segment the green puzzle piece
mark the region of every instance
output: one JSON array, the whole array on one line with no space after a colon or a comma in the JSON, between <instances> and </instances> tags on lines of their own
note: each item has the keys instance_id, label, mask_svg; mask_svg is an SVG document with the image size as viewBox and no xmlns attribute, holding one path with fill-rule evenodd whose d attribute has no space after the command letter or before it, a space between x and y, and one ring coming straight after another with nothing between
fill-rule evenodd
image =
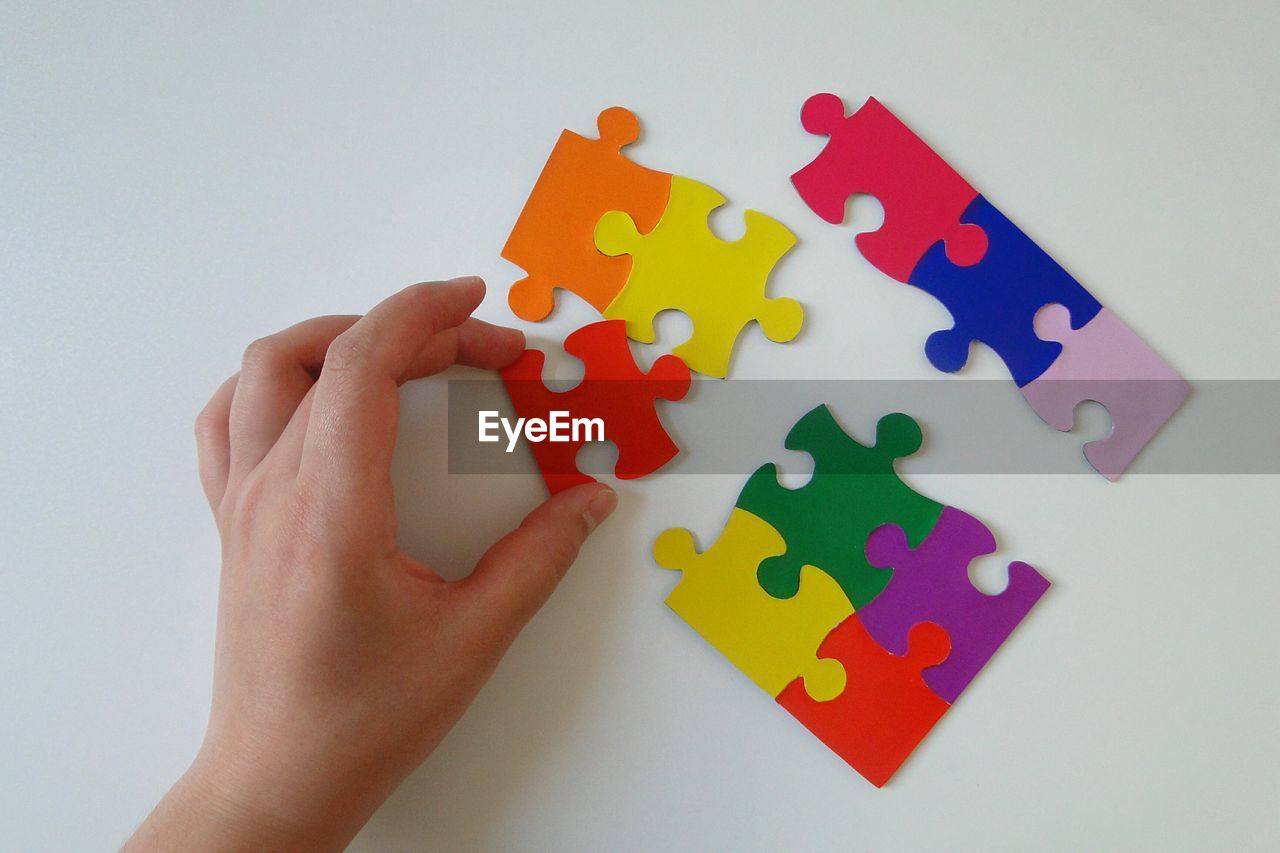
<instances>
[{"instance_id":1,"label":"green puzzle piece","mask_svg":"<svg viewBox=\"0 0 1280 853\"><path fill-rule=\"evenodd\" d=\"M812 564L836 580L856 610L866 605L884 589L893 571L871 566L865 560L865 542L872 531L888 522L902 527L912 548L918 546L935 526L943 505L915 492L900 479L894 469L895 459L913 454L922 444L922 433L915 419L900 413L887 414L877 422L875 445L868 447L848 436L824 404L806 413L787 434L785 447L810 453L816 461L812 479L799 489L786 488L778 481L776 465L766 463L749 477L736 505L766 521L780 532L787 545L786 553L763 560L757 573L761 586L775 598L789 598L797 594L801 567Z\"/></svg>"}]
</instances>

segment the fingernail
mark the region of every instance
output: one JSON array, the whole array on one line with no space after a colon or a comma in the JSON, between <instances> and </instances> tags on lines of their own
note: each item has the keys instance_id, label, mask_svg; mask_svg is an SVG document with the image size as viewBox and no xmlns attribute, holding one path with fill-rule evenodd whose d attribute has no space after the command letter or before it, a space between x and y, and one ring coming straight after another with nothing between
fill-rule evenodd
<instances>
[{"instance_id":1,"label":"fingernail","mask_svg":"<svg viewBox=\"0 0 1280 853\"><path fill-rule=\"evenodd\" d=\"M587 506L586 515L589 526L593 529L611 515L618 503L618 496L614 490L605 486L592 497Z\"/></svg>"},{"instance_id":2,"label":"fingernail","mask_svg":"<svg viewBox=\"0 0 1280 853\"><path fill-rule=\"evenodd\" d=\"M473 286L477 284L483 284L483 279L478 276L471 275L452 278L445 283L450 285L461 286Z\"/></svg>"}]
</instances>

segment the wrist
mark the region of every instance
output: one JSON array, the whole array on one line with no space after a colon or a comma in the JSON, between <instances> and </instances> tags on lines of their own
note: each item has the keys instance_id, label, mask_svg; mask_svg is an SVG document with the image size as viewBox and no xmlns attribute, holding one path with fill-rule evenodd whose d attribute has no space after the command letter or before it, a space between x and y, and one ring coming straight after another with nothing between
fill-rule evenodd
<instances>
[{"instance_id":1,"label":"wrist","mask_svg":"<svg viewBox=\"0 0 1280 853\"><path fill-rule=\"evenodd\" d=\"M274 787L247 770L239 761L205 746L184 775L176 782L124 847L125 851L153 851L188 849L207 851L237 851L266 848L275 851L307 851L342 850L362 825L363 819L343 820L344 815L305 804L295 791L286 791L286 782Z\"/></svg>"}]
</instances>

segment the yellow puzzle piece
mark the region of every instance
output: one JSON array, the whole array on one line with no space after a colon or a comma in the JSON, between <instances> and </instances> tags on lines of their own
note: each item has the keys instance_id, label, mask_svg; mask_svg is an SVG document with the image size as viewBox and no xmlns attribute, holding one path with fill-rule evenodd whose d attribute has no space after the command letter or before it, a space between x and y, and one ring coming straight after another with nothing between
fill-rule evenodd
<instances>
[{"instance_id":1,"label":"yellow puzzle piece","mask_svg":"<svg viewBox=\"0 0 1280 853\"><path fill-rule=\"evenodd\" d=\"M617 210L604 214L595 227L595 244L606 256L632 255L632 267L626 284L604 311L605 318L626 320L628 337L645 344L654 342L654 317L663 310L676 308L689 316L694 328L691 338L673 350L693 371L717 377L725 377L732 349L741 329L755 319L770 340L786 343L798 334L804 315L800 304L794 299L765 297L767 279L774 266L796 242L794 235L777 220L751 209L745 212L746 234L736 241L722 241L709 228L708 215L727 201L716 189L677 175L672 180L668 204L656 226L649 233L641 235L630 215Z\"/></svg>"},{"instance_id":2,"label":"yellow puzzle piece","mask_svg":"<svg viewBox=\"0 0 1280 853\"><path fill-rule=\"evenodd\" d=\"M817 658L818 647L831 630L854 610L833 578L811 566L801 568L799 592L790 599L774 599L759 586L755 572L764 558L785 553L786 543L773 527L753 514L735 508L717 540L702 554L697 553L690 531L675 528L664 531L654 543L654 557L661 567L682 571L681 579L665 602L705 639L770 695L776 697L794 678L804 677L806 691L819 702L837 697L845 687L845 672L839 661Z\"/></svg>"}]
</instances>

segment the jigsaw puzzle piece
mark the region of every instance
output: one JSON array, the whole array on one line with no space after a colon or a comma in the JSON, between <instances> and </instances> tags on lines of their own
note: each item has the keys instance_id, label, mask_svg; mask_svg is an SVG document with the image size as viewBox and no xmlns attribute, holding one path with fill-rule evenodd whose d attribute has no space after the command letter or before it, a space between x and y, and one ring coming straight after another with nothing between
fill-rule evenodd
<instances>
[{"instance_id":1,"label":"jigsaw puzzle piece","mask_svg":"<svg viewBox=\"0 0 1280 853\"><path fill-rule=\"evenodd\" d=\"M670 189L671 175L634 164L620 150L635 141L641 132L637 118L623 107L610 107L597 117L599 137L594 140L565 129L554 147L502 251L501 256L526 270L526 277L512 284L507 298L514 314L528 321L542 321L554 307L554 287L573 291L602 312L624 286L631 266L629 258L604 256L595 249L593 238L595 223L609 210L625 210L645 233L656 225L666 205Z\"/></svg>"},{"instance_id":2,"label":"jigsaw puzzle piece","mask_svg":"<svg viewBox=\"0 0 1280 853\"><path fill-rule=\"evenodd\" d=\"M939 624L950 636L951 651L945 662L923 671L924 682L948 704L952 704L1051 585L1040 573L1024 562L1010 562L1007 589L996 595L989 595L972 586L968 573L971 560L996 551L996 539L981 521L953 507L944 508L935 527L918 547L911 548L902 529L890 524L873 531L866 544L866 558L871 565L892 570L892 577L884 591L857 614L868 633L890 653L905 654L908 634L915 625L924 622Z\"/></svg>"},{"instance_id":3,"label":"jigsaw puzzle piece","mask_svg":"<svg viewBox=\"0 0 1280 853\"><path fill-rule=\"evenodd\" d=\"M780 534L766 522L741 509L734 509L721 535L704 553L697 553L692 536L684 529L669 529L660 535L653 548L659 566L683 572L680 580L666 600L667 605L769 695L776 697L791 681L801 676L811 696L832 699L844 688L844 672L837 662L817 659L817 650L824 637L853 611L838 585L829 577L809 566L803 570L798 594L789 600L778 600L765 593L756 582L756 571L763 558L783 553L786 547Z\"/></svg>"},{"instance_id":4,"label":"jigsaw puzzle piece","mask_svg":"<svg viewBox=\"0 0 1280 853\"><path fill-rule=\"evenodd\" d=\"M779 483L776 465L766 464L752 474L737 501L737 506L767 521L780 532L787 545L786 553L766 558L757 573L762 588L777 599L796 595L803 566L815 566L834 578L856 610L871 602L889 582L891 572L868 565L864 552L867 536L883 523L902 525L914 545L924 540L942 512L942 505L914 491L899 478L894 467L897 459L914 453L922 443L922 432L914 420L903 413L886 414L877 424L875 445L868 447L851 438L840 426L826 406L819 406L803 416L786 436L786 448L808 452L814 459L814 473L808 484L792 490Z\"/></svg>"},{"instance_id":5,"label":"jigsaw puzzle piece","mask_svg":"<svg viewBox=\"0 0 1280 853\"><path fill-rule=\"evenodd\" d=\"M654 341L654 317L663 310L678 309L689 317L694 328L691 337L672 351L696 372L722 378L726 375L732 349L743 327L756 320L769 340L786 343L798 334L804 314L799 303L790 298L770 298L765 295L769 273L795 242L795 236L777 220L750 209L744 214L747 230L741 239L724 242L710 230L708 216L727 201L716 189L678 175L672 178L669 202L656 226L647 235L632 217L623 211L607 212L595 227L595 243L600 252L611 257L631 256L631 270L625 286L603 312L607 318L626 320L629 337L646 344Z\"/></svg>"},{"instance_id":6,"label":"jigsaw puzzle piece","mask_svg":"<svg viewBox=\"0 0 1280 853\"><path fill-rule=\"evenodd\" d=\"M678 454L678 448L664 428L655 405L658 399L674 401L682 399L691 387L689 370L675 355L660 356L647 374L637 367L627 343L624 325L621 321L601 321L576 330L565 341L564 350L584 362L584 379L567 391L551 391L541 379L545 357L541 351L529 349L500 373L519 418L550 420L551 411L566 412L569 418L600 418L604 424L604 438L617 446L618 457L614 473L620 479L634 479L656 471ZM575 458L585 441L585 429L574 440L529 442L533 455L551 494L595 479L579 471Z\"/></svg>"},{"instance_id":7,"label":"jigsaw puzzle piece","mask_svg":"<svg viewBox=\"0 0 1280 853\"><path fill-rule=\"evenodd\" d=\"M839 661L845 669L846 687L836 698L824 702L809 694L801 680L792 681L777 697L778 702L832 750L877 787L883 786L950 707L922 681L921 672L946 660L950 645L946 631L934 623L921 623L911 627L906 655L899 656L886 651L869 635L856 614L845 619L819 646L818 656Z\"/></svg>"},{"instance_id":8,"label":"jigsaw puzzle piece","mask_svg":"<svg viewBox=\"0 0 1280 853\"><path fill-rule=\"evenodd\" d=\"M1072 430L1076 405L1085 401L1096 401L1107 408L1113 428L1107 437L1084 444L1084 456L1096 470L1114 482L1190 395L1190 385L1113 312L1103 309L1081 328L1073 329L1069 312L1059 304L1044 307L1034 318L1034 331L1042 338L1062 344L1062 355L1039 377L1021 389L1023 396L1044 421L1062 432Z\"/></svg>"},{"instance_id":9,"label":"jigsaw puzzle piece","mask_svg":"<svg viewBox=\"0 0 1280 853\"><path fill-rule=\"evenodd\" d=\"M1062 345L1036 337L1032 322L1037 311L1046 304L1057 303L1068 307L1074 329L1086 325L1101 309L1100 303L1032 240L983 197L977 197L965 212L961 220L981 226L990 243L982 262L965 268L952 263L940 243L929 249L912 272L909 282L934 296L952 313L955 327L933 333L926 342L926 355L935 367L944 372L956 372L966 364L972 341L984 342L1002 358L1019 386L1024 386L1045 372L1061 352Z\"/></svg>"},{"instance_id":10,"label":"jigsaw puzzle piece","mask_svg":"<svg viewBox=\"0 0 1280 853\"><path fill-rule=\"evenodd\" d=\"M836 94L815 94L804 103L801 116L803 127L812 134L830 136L830 141L816 159L791 177L800 196L816 214L832 224L843 223L848 196L864 193L877 197L884 210L883 224L877 231L858 234L855 241L862 255L877 268L898 281L907 282L918 261L933 244L943 241L948 259L962 267L980 262L988 245L980 224L962 221L961 217L978 192L913 132L873 97L847 117L843 102Z\"/></svg>"}]
</instances>

